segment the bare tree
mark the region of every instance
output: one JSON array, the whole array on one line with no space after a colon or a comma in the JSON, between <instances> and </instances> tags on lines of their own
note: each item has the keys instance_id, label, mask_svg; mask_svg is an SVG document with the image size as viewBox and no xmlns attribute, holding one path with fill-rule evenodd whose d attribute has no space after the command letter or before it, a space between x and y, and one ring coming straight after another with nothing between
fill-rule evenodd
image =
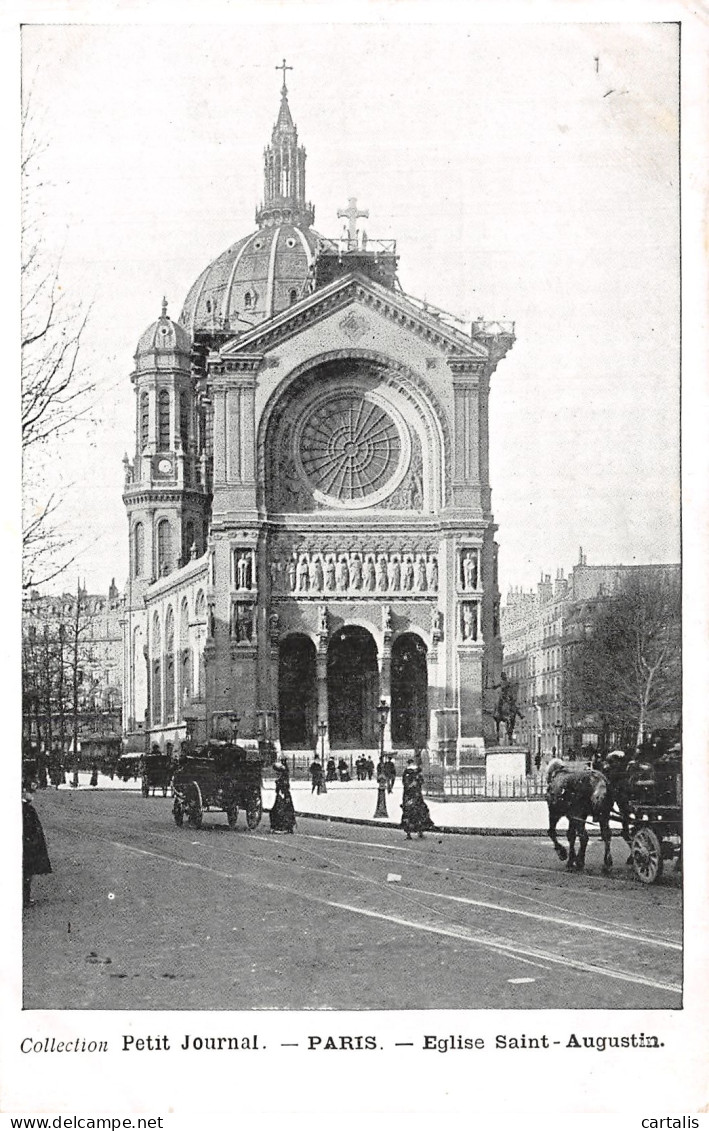
<instances>
[{"instance_id":1,"label":"bare tree","mask_svg":"<svg viewBox=\"0 0 709 1131\"><path fill-rule=\"evenodd\" d=\"M634 572L613 595L597 600L580 625L580 636L566 656L566 682L569 706L573 715L595 715L605 732L614 731L633 735L636 744L640 745L648 731L668 714L678 715L681 707L681 588L678 572L659 569Z\"/></svg>"},{"instance_id":2,"label":"bare tree","mask_svg":"<svg viewBox=\"0 0 709 1131\"><path fill-rule=\"evenodd\" d=\"M40 157L43 149L35 130L28 97L22 116L22 337L21 425L23 458L23 585L27 587L49 581L73 561L56 513L62 499L44 485L44 471L52 444L66 434L91 408L94 385L78 364L81 343L89 312L62 292L59 263L47 252L42 230Z\"/></svg>"}]
</instances>

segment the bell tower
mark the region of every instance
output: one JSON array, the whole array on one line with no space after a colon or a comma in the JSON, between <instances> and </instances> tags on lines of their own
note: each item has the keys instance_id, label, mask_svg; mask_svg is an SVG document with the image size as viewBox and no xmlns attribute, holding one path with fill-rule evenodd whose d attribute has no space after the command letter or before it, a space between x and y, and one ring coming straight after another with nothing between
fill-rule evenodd
<instances>
[{"instance_id":1,"label":"bell tower","mask_svg":"<svg viewBox=\"0 0 709 1131\"><path fill-rule=\"evenodd\" d=\"M130 641L123 653L132 659L125 677L126 731L140 728L146 707L147 684L142 678L144 667L143 651L147 644L144 599L148 586L205 553L210 502L207 478L207 459L202 450L191 362L191 343L188 333L167 315L167 302L163 299L161 316L145 330L137 345L131 377L136 399L134 458L124 457L125 480L123 497L129 524L129 574L127 587L126 631Z\"/></svg>"}]
</instances>

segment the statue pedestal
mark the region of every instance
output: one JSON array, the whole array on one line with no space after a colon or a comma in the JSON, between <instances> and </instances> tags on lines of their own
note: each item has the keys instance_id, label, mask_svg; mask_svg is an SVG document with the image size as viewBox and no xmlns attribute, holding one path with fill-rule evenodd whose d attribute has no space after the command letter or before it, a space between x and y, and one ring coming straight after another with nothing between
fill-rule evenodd
<instances>
[{"instance_id":1,"label":"statue pedestal","mask_svg":"<svg viewBox=\"0 0 709 1131\"><path fill-rule=\"evenodd\" d=\"M524 778L528 772L529 753L524 747L509 745L487 750L485 759L486 779L489 782L505 778Z\"/></svg>"}]
</instances>

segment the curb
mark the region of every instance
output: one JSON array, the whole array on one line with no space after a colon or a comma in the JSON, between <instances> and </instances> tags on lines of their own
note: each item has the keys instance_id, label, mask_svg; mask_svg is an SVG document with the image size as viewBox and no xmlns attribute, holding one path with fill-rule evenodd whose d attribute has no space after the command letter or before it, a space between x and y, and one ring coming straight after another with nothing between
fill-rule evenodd
<instances>
[{"instance_id":1,"label":"curb","mask_svg":"<svg viewBox=\"0 0 709 1131\"><path fill-rule=\"evenodd\" d=\"M544 837L548 835L547 830L498 828L488 827L464 827L440 825L426 831L434 834L439 833L463 835L508 837ZM358 818L296 811L296 817L332 822L381 828L385 827L397 829L401 829L401 825L395 822L376 819Z\"/></svg>"}]
</instances>

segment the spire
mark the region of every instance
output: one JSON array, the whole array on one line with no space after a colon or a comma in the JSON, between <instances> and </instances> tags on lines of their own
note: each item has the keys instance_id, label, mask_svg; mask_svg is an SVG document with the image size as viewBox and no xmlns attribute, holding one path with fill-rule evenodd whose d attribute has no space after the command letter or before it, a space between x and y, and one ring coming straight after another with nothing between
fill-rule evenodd
<instances>
[{"instance_id":1,"label":"spire","mask_svg":"<svg viewBox=\"0 0 709 1131\"><path fill-rule=\"evenodd\" d=\"M271 142L264 152L264 192L263 205L257 210L256 220L260 228L283 223L292 223L302 227L309 227L314 221L314 211L311 204L305 202L305 148L298 145L297 130L293 121L287 97L286 72L293 69L284 60L276 69L282 71L281 101L277 118L272 131Z\"/></svg>"}]
</instances>

